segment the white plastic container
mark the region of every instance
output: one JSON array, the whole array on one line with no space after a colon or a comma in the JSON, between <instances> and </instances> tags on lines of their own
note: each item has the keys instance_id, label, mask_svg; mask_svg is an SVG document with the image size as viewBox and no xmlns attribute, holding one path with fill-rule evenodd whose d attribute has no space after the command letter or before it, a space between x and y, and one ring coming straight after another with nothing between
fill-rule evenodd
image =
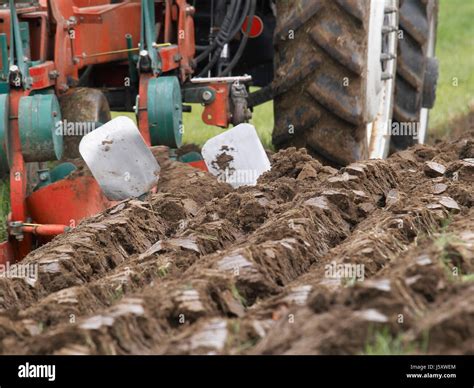
<instances>
[{"instance_id":1,"label":"white plastic container","mask_svg":"<svg viewBox=\"0 0 474 388\"><path fill-rule=\"evenodd\" d=\"M129 117L121 116L112 120L83 137L79 146L80 153L86 163L108 199L113 200L121 200L131 197L139 197L149 191L158 183L160 167L152 153L147 146L134 122Z\"/></svg>"},{"instance_id":2,"label":"white plastic container","mask_svg":"<svg viewBox=\"0 0 474 388\"><path fill-rule=\"evenodd\" d=\"M246 185L256 185L258 177L271 168L269 160L256 131L254 126L247 124L241 124L207 141L202 149L202 154L210 173L218 177L218 179L231 185L235 188Z\"/></svg>"}]
</instances>

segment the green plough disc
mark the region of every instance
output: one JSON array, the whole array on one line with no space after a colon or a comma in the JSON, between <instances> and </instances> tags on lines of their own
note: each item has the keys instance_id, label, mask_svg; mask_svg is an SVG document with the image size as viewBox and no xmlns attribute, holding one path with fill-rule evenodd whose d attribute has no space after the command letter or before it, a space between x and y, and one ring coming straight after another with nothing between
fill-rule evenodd
<instances>
[{"instance_id":1,"label":"green plough disc","mask_svg":"<svg viewBox=\"0 0 474 388\"><path fill-rule=\"evenodd\" d=\"M63 135L60 124L61 118L61 113L58 101L56 96L52 94L42 95L38 94L33 96L21 97L19 107L19 129L23 155L26 162L41 162L54 160L62 158L63 148Z\"/></svg>"},{"instance_id":2,"label":"green plough disc","mask_svg":"<svg viewBox=\"0 0 474 388\"><path fill-rule=\"evenodd\" d=\"M152 145L165 145L174 148L180 147L182 143L182 100L180 84L177 77L169 76L154 78L149 81L148 90L148 115L150 136Z\"/></svg>"}]
</instances>

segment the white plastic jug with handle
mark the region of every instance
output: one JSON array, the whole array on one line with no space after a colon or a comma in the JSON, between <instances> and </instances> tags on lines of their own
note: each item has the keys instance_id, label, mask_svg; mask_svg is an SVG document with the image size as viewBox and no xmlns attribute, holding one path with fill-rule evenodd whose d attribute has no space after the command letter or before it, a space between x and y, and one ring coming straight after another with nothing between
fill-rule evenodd
<instances>
[{"instance_id":1,"label":"white plastic jug with handle","mask_svg":"<svg viewBox=\"0 0 474 388\"><path fill-rule=\"evenodd\" d=\"M227 182L235 188L240 186L249 185L256 185L259 176L270 169L270 162L260 140L256 131L255 127L249 124L241 124L219 135L212 138L205 143L202 149L202 154L210 173L218 177L220 181Z\"/></svg>"},{"instance_id":2,"label":"white plastic jug with handle","mask_svg":"<svg viewBox=\"0 0 474 388\"><path fill-rule=\"evenodd\" d=\"M158 183L160 167L152 153L147 146L134 122L128 117L120 116L84 136L79 145L79 150L81 155L106 196L109 200L121 200L131 197L139 197L149 191Z\"/></svg>"}]
</instances>

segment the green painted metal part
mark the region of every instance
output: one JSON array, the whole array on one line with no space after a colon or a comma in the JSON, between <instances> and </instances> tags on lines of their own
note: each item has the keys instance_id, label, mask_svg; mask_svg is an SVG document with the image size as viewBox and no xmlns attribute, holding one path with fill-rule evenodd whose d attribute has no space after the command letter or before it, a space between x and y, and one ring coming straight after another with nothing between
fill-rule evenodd
<instances>
[{"instance_id":1,"label":"green painted metal part","mask_svg":"<svg viewBox=\"0 0 474 388\"><path fill-rule=\"evenodd\" d=\"M9 172L9 165L7 155L7 138L9 123L9 94L0 94L0 176L3 176Z\"/></svg>"},{"instance_id":2,"label":"green painted metal part","mask_svg":"<svg viewBox=\"0 0 474 388\"><path fill-rule=\"evenodd\" d=\"M9 85L8 81L9 67L8 49L7 36L5 33L0 33L0 46L1 60L0 83L0 93L9 93Z\"/></svg>"},{"instance_id":3,"label":"green painted metal part","mask_svg":"<svg viewBox=\"0 0 474 388\"><path fill-rule=\"evenodd\" d=\"M28 75L29 73L29 65L25 59L28 59L28 55L29 49L24 47L25 44L29 44L29 32L24 23L20 23L17 14L16 8L13 0L10 0L9 4L10 6L11 19L10 23L10 55L9 66L17 65L19 69L21 78L19 81L25 89L30 88L32 80Z\"/></svg>"},{"instance_id":4,"label":"green painted metal part","mask_svg":"<svg viewBox=\"0 0 474 388\"><path fill-rule=\"evenodd\" d=\"M147 50L153 72L155 76L161 74L162 65L160 56L157 49L153 46L155 42L156 33L155 12L154 13L155 5L155 0L142 0L141 5L141 29L140 50Z\"/></svg>"},{"instance_id":5,"label":"green painted metal part","mask_svg":"<svg viewBox=\"0 0 474 388\"><path fill-rule=\"evenodd\" d=\"M66 163L62 163L53 168L50 172L51 182L54 183L64 178L77 169L77 168L73 163L67 162Z\"/></svg>"},{"instance_id":6,"label":"green painted metal part","mask_svg":"<svg viewBox=\"0 0 474 388\"><path fill-rule=\"evenodd\" d=\"M59 159L62 157L63 149L63 138L60 130L61 126L61 113L58 101L56 96L51 94L40 94L21 98L19 106L19 129L23 155L26 162L41 162Z\"/></svg>"},{"instance_id":7,"label":"green painted metal part","mask_svg":"<svg viewBox=\"0 0 474 388\"><path fill-rule=\"evenodd\" d=\"M128 54L129 72L131 84L133 85L137 84L138 80L138 74L136 64L136 59L132 51L133 47L132 35L128 34L127 34L125 38L126 38L126 43L128 51L129 50Z\"/></svg>"},{"instance_id":8,"label":"green painted metal part","mask_svg":"<svg viewBox=\"0 0 474 388\"><path fill-rule=\"evenodd\" d=\"M28 64L29 63L31 62L30 41L30 36L29 23L27 22L19 22L20 34L22 45L23 51L25 56L25 60Z\"/></svg>"},{"instance_id":9,"label":"green painted metal part","mask_svg":"<svg viewBox=\"0 0 474 388\"><path fill-rule=\"evenodd\" d=\"M184 163L188 163L195 162L203 160L203 158L201 154L199 152L195 151L191 151L179 157L179 161Z\"/></svg>"},{"instance_id":10,"label":"green painted metal part","mask_svg":"<svg viewBox=\"0 0 474 388\"><path fill-rule=\"evenodd\" d=\"M169 76L163 77L153 78L149 81L148 88L148 107L147 105L150 136L152 145L165 145L174 148L179 148L182 143L182 100L180 84L177 77Z\"/></svg>"},{"instance_id":11,"label":"green painted metal part","mask_svg":"<svg viewBox=\"0 0 474 388\"><path fill-rule=\"evenodd\" d=\"M34 191L38 190L49 185L67 177L70 173L76 170L78 168L74 164L68 162L62 163L58 165L51 170L43 170L38 172L40 181L34 189Z\"/></svg>"},{"instance_id":12,"label":"green painted metal part","mask_svg":"<svg viewBox=\"0 0 474 388\"><path fill-rule=\"evenodd\" d=\"M184 102L189 103L197 103L201 104L208 105L214 102L216 98L216 92L213 88L205 86L194 86L190 87L184 87L182 91L183 97ZM209 97L205 100L204 96L206 93Z\"/></svg>"}]
</instances>

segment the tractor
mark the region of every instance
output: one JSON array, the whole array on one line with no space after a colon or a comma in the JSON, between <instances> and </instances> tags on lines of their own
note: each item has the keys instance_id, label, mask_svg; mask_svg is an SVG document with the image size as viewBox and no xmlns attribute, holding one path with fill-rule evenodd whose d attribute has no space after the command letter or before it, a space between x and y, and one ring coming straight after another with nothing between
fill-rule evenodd
<instances>
[{"instance_id":1,"label":"tractor","mask_svg":"<svg viewBox=\"0 0 474 388\"><path fill-rule=\"evenodd\" d=\"M78 145L81 137L111 120L111 112L134 112L141 136L148 146L166 145L173 151L182 145L183 117L196 103L203 106L202 121L207 124L225 128L250 121L254 107L272 99L274 104L274 129L272 139L276 149L292 146L304 147L315 157L328 164L342 166L365 158L384 158L391 152L425 141L428 125L428 110L434 106L438 67L435 52L438 0L18 0L0 0L0 172L9 177L11 210L7 220L8 239L0 245L0 263L19 261L38 246L74 227L83 219L111 207L115 203L105 197L93 177L78 173ZM204 170L203 162L194 156L180 159Z\"/></svg>"}]
</instances>

